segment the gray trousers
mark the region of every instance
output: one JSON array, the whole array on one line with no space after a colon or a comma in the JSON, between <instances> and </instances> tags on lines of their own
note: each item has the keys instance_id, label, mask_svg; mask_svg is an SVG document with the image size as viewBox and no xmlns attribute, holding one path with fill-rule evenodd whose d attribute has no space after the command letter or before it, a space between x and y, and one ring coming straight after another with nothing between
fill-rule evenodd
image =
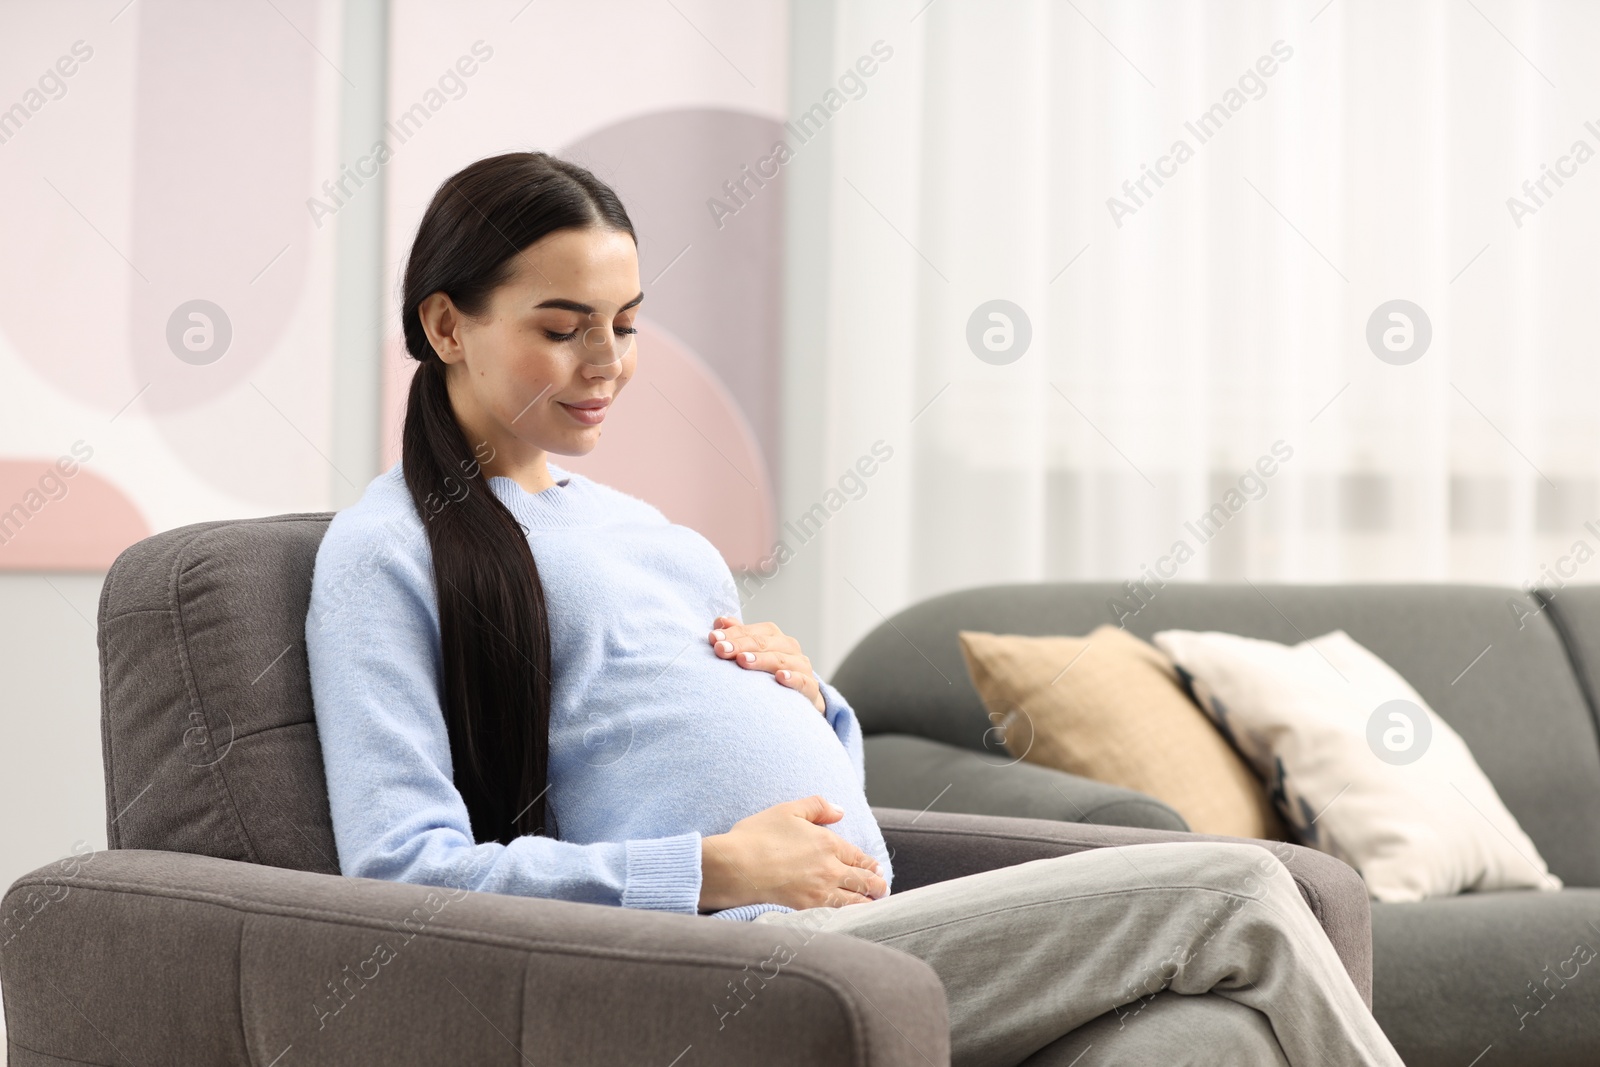
<instances>
[{"instance_id":1,"label":"gray trousers","mask_svg":"<svg viewBox=\"0 0 1600 1067\"><path fill-rule=\"evenodd\" d=\"M865 903L761 914L758 923L857 936L911 953L932 965L947 991L954 1067L1152 1065L1401 1066L1401 1061L1377 1025L1286 868L1265 848L1243 843L1167 842L1095 849L1011 866L921 887Z\"/></svg>"}]
</instances>

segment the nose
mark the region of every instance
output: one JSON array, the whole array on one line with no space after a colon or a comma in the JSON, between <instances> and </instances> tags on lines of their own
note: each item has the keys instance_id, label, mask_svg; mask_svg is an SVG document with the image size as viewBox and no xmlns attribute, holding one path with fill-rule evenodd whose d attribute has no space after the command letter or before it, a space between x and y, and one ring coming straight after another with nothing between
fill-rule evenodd
<instances>
[{"instance_id":1,"label":"nose","mask_svg":"<svg viewBox=\"0 0 1600 1067\"><path fill-rule=\"evenodd\" d=\"M608 382L619 378L624 368L625 347L613 344L599 346L588 344L587 339L580 349L582 362L578 370L581 377L591 381ZM619 340L631 340L631 337Z\"/></svg>"},{"instance_id":2,"label":"nose","mask_svg":"<svg viewBox=\"0 0 1600 1067\"><path fill-rule=\"evenodd\" d=\"M618 337L608 324L591 326L584 329L581 338L580 354L583 361L589 368L608 367L616 370L630 350L634 339L632 333Z\"/></svg>"}]
</instances>

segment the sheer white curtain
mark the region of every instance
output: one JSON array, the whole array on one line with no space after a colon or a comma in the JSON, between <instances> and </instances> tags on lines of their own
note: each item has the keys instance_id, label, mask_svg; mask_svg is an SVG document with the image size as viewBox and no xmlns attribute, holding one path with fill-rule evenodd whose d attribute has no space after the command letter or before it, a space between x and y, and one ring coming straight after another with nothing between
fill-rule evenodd
<instances>
[{"instance_id":1,"label":"sheer white curtain","mask_svg":"<svg viewBox=\"0 0 1600 1067\"><path fill-rule=\"evenodd\" d=\"M786 520L803 515L879 440L894 451L803 548L780 583L824 671L884 615L939 592L986 582L1138 578L1146 567L1179 580L1465 580L1522 585L1536 579L1597 580L1577 541L1600 551L1594 337L1600 159L1600 90L1584 47L1600 27L1600 11L1571 4L1321 2L1300 3L913 2L827 5L827 16L797 12L792 114L806 114L878 40L894 50L854 99L849 93L790 165L789 384ZM1020 307L1032 336L1020 358L982 360L967 339L974 310L995 299ZM982 322L1020 336L1021 315Z\"/></svg>"}]
</instances>

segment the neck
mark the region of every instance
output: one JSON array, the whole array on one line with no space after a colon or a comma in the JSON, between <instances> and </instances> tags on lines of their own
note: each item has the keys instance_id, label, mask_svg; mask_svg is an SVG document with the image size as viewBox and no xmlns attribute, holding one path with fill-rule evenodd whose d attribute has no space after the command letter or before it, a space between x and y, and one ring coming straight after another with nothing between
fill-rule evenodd
<instances>
[{"instance_id":1,"label":"neck","mask_svg":"<svg viewBox=\"0 0 1600 1067\"><path fill-rule=\"evenodd\" d=\"M542 450L534 450L532 458L519 456L514 463L503 453L496 451L490 461L479 463L484 480L499 476L510 478L531 494L536 494L554 486L556 482L549 472L546 453Z\"/></svg>"}]
</instances>

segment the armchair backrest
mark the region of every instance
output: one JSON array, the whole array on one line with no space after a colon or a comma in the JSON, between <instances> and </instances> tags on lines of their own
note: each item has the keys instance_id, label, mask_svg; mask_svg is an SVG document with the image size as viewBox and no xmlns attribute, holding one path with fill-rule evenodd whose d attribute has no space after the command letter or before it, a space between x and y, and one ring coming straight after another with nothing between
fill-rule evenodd
<instances>
[{"instance_id":1,"label":"armchair backrest","mask_svg":"<svg viewBox=\"0 0 1600 1067\"><path fill-rule=\"evenodd\" d=\"M109 847L177 851L324 873L339 873L310 689L304 634L315 554L333 513L324 511L195 524L154 535L124 550L113 563L104 582L98 611L103 747Z\"/></svg>"}]
</instances>

